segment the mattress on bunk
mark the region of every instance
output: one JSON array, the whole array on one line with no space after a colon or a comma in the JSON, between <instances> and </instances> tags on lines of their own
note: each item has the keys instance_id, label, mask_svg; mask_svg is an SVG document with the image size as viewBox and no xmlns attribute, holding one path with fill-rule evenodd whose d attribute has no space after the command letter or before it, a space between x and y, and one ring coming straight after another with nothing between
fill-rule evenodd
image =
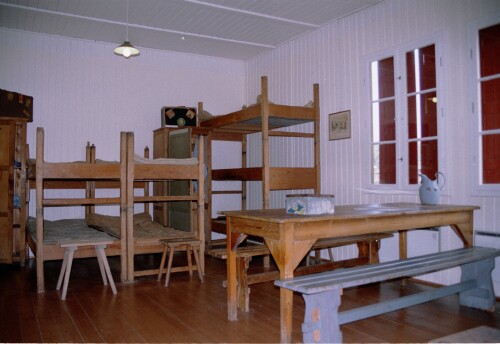
<instances>
[{"instance_id":1,"label":"mattress on bunk","mask_svg":"<svg viewBox=\"0 0 500 344\"><path fill-rule=\"evenodd\" d=\"M164 226L159 223L153 221L150 215L146 213L139 213L133 215L134 233L134 238L143 241L153 240L156 241L161 239L176 238L183 238L192 237L194 233L178 230ZM93 213L87 216L87 224L90 226L103 231L118 238L120 237L121 220L119 216L112 216Z\"/></svg>"},{"instance_id":2,"label":"mattress on bunk","mask_svg":"<svg viewBox=\"0 0 500 344\"><path fill-rule=\"evenodd\" d=\"M52 244L56 245L63 241L72 240L84 241L105 240L115 240L117 239L107 233L91 227L89 227L84 219L63 219L54 221L44 220L44 244ZM36 219L31 216L28 220L28 224L29 234L36 243Z\"/></svg>"},{"instance_id":3,"label":"mattress on bunk","mask_svg":"<svg viewBox=\"0 0 500 344\"><path fill-rule=\"evenodd\" d=\"M160 158L150 159L142 157L135 153L134 158L134 162L142 164L151 164L174 165L194 165L198 164L198 159L196 158Z\"/></svg>"}]
</instances>

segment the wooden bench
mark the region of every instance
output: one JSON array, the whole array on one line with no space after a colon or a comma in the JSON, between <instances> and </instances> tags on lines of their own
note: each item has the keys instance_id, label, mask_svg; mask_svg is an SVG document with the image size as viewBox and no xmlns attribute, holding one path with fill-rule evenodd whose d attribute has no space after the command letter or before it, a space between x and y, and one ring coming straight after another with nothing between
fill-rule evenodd
<instances>
[{"instance_id":1,"label":"wooden bench","mask_svg":"<svg viewBox=\"0 0 500 344\"><path fill-rule=\"evenodd\" d=\"M102 239L91 239L87 240L64 240L59 243L60 247L65 249L65 253L56 288L59 291L62 285L63 287L61 298L62 300L66 300L68 286L73 262L74 254L79 248L91 246L95 248L97 258L100 269L102 279L104 285L107 285L109 280L113 294L117 294L117 290L111 273L105 250L107 246L113 244L116 240Z\"/></svg>"},{"instance_id":2,"label":"wooden bench","mask_svg":"<svg viewBox=\"0 0 500 344\"><path fill-rule=\"evenodd\" d=\"M164 245L164 249L162 255L157 280L160 281L162 276L168 251L170 251L168 261L165 283L165 287L168 287L171 273L178 272L188 271L191 278L193 275L193 270L197 270L201 282L203 282L203 269L200 263L200 255L199 253L201 249L202 241L194 238L175 238L171 239L166 239L160 240L160 243ZM186 251L187 257L187 266L181 266L172 268L172 264L175 251ZM196 265L192 266L192 258L191 252L195 259Z\"/></svg>"},{"instance_id":3,"label":"wooden bench","mask_svg":"<svg viewBox=\"0 0 500 344\"><path fill-rule=\"evenodd\" d=\"M495 266L495 257L500 256L500 250L491 248L473 247L442 252L406 259L313 274L275 281L275 285L294 291L302 293L305 300L305 314L302 329L304 342L342 342L342 336L339 325L363 319L458 293L460 304L465 306L492 311L495 306L495 298L491 276L491 273ZM420 293L361 307L347 311L339 312L341 290L344 288L363 285L397 278L410 277L447 269L456 267L460 267L462 271L460 283L442 287Z\"/></svg>"},{"instance_id":4,"label":"wooden bench","mask_svg":"<svg viewBox=\"0 0 500 344\"><path fill-rule=\"evenodd\" d=\"M378 263L378 251L380 247L380 240L386 238L392 237L393 233L378 233L374 234L369 234L345 237L319 239L310 250L316 252L316 262L318 263L319 250L354 244L358 245L358 257L339 261L333 261L333 254L329 250L331 261L320 264L304 266L296 268L295 275L300 275L319 272L344 267L371 263ZM238 246L236 249L237 263L238 307L245 311L249 311L249 296L250 292L249 285L257 283L267 282L275 280L279 278L279 271L275 270L252 274L248 274L248 268L253 257L258 256L270 257L270 252L267 245L254 243L244 246ZM222 259L227 259L227 251L226 247L218 247L207 250L207 254ZM225 287L226 280L222 283Z\"/></svg>"}]
</instances>

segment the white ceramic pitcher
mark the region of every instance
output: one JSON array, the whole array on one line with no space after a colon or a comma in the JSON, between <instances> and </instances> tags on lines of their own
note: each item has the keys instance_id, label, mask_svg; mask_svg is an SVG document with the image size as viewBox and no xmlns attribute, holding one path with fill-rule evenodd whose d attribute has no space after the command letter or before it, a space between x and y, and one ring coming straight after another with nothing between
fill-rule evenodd
<instances>
[{"instance_id":1,"label":"white ceramic pitcher","mask_svg":"<svg viewBox=\"0 0 500 344\"><path fill-rule=\"evenodd\" d=\"M432 180L423 174L419 174L422 180L420 188L419 193L421 204L426 205L434 205L439 204L440 198L440 193L443 188L445 184L445 177L443 173L437 172L435 175L436 179ZM442 176L442 183L440 183L439 176Z\"/></svg>"}]
</instances>

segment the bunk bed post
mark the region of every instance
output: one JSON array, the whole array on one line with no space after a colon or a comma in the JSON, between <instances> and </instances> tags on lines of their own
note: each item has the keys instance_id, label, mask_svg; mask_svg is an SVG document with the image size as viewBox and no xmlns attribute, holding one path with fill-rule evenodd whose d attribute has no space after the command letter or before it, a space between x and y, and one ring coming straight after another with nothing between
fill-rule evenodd
<instances>
[{"instance_id":1,"label":"bunk bed post","mask_svg":"<svg viewBox=\"0 0 500 344\"><path fill-rule=\"evenodd\" d=\"M120 137L120 262L121 266L120 271L120 278L123 283L127 280L127 253L126 249L127 235L127 191L128 193L127 186L127 132L121 132Z\"/></svg>"},{"instance_id":2,"label":"bunk bed post","mask_svg":"<svg viewBox=\"0 0 500 344\"><path fill-rule=\"evenodd\" d=\"M314 161L316 173L316 184L315 193L321 193L321 179L320 156L320 151L321 147L320 142L320 117L319 94L319 84L315 83L313 86L314 115L315 118L314 123Z\"/></svg>"},{"instance_id":3,"label":"bunk bed post","mask_svg":"<svg viewBox=\"0 0 500 344\"><path fill-rule=\"evenodd\" d=\"M200 260L198 268L203 275L205 271L205 260L204 256L205 248L205 232L204 225L205 201L204 164L204 139L202 135L198 135L198 189L197 212L197 224L198 238L203 243L200 246L199 252Z\"/></svg>"},{"instance_id":4,"label":"bunk bed post","mask_svg":"<svg viewBox=\"0 0 500 344\"><path fill-rule=\"evenodd\" d=\"M211 247L212 243L212 130L210 130L207 135L206 144L207 142L206 151L207 149L206 161L205 161L207 168L207 175L205 180L207 187L207 220L205 228L204 226L205 236L205 242L207 247ZM203 102L198 102L198 114L202 114L204 110L203 109Z\"/></svg>"},{"instance_id":5,"label":"bunk bed post","mask_svg":"<svg viewBox=\"0 0 500 344\"><path fill-rule=\"evenodd\" d=\"M261 80L261 104L260 102L262 121L262 165L263 163L262 172L262 186L263 204L263 208L266 209L270 208L270 195L269 184L270 180L269 151L269 111L268 88L267 77L262 75Z\"/></svg>"},{"instance_id":6,"label":"bunk bed post","mask_svg":"<svg viewBox=\"0 0 500 344\"><path fill-rule=\"evenodd\" d=\"M43 223L44 219L43 212L43 184L44 140L44 132L43 128L37 127L36 148L36 261L37 283L37 289L38 293L44 292L44 271L43 232Z\"/></svg>"},{"instance_id":7,"label":"bunk bed post","mask_svg":"<svg viewBox=\"0 0 500 344\"><path fill-rule=\"evenodd\" d=\"M246 168L247 166L247 135L242 135L242 142L241 140L242 148L242 168ZM241 181L241 196L242 194L241 206L242 210L247 210L247 202L246 204L247 198L247 181Z\"/></svg>"},{"instance_id":8,"label":"bunk bed post","mask_svg":"<svg viewBox=\"0 0 500 344\"><path fill-rule=\"evenodd\" d=\"M95 147L93 144L91 146L90 142L87 142L86 149L86 162L89 163L95 163L96 158ZM86 184L86 198L95 198L95 192L96 182L94 181L87 181ZM91 214L95 212L95 205L86 205L85 208L85 213L86 219L89 214Z\"/></svg>"},{"instance_id":9,"label":"bunk bed post","mask_svg":"<svg viewBox=\"0 0 500 344\"><path fill-rule=\"evenodd\" d=\"M127 221L126 232L127 270L126 282L134 282L134 232L133 234L134 226L133 220L134 210L134 136L134 132L128 132L127 136L126 153L127 151L126 168L127 172L126 173L126 217Z\"/></svg>"},{"instance_id":10,"label":"bunk bed post","mask_svg":"<svg viewBox=\"0 0 500 344\"><path fill-rule=\"evenodd\" d=\"M144 181L144 195L145 197L149 197L149 192L150 182L148 182ZM144 150L144 158L149 159L150 157L149 151L149 147L147 145ZM144 213L149 214L150 214L149 207L149 202L145 202L144 205Z\"/></svg>"}]
</instances>

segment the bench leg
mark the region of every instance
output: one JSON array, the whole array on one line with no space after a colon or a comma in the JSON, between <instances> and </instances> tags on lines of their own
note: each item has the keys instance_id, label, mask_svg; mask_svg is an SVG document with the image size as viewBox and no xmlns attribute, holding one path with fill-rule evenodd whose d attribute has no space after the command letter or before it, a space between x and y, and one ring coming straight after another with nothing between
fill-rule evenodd
<instances>
[{"instance_id":1,"label":"bench leg","mask_svg":"<svg viewBox=\"0 0 500 344\"><path fill-rule=\"evenodd\" d=\"M263 258L263 267L268 268L271 266L270 261L270 255L265 255Z\"/></svg>"},{"instance_id":2,"label":"bench leg","mask_svg":"<svg viewBox=\"0 0 500 344\"><path fill-rule=\"evenodd\" d=\"M476 288L461 292L459 296L460 304L469 307L490 311L494 311L495 307L495 297L491 275L492 272L495 266L495 262L494 258L492 258L466 264L461 266L462 273L461 277L461 281L476 280L477 284Z\"/></svg>"},{"instance_id":3,"label":"bench leg","mask_svg":"<svg viewBox=\"0 0 500 344\"><path fill-rule=\"evenodd\" d=\"M190 278L194 277L193 276L192 260L191 251L191 246L190 244L186 244L186 252L187 256L188 268Z\"/></svg>"},{"instance_id":4,"label":"bench leg","mask_svg":"<svg viewBox=\"0 0 500 344\"><path fill-rule=\"evenodd\" d=\"M117 290L110 269L106 254L104 248L105 250L106 245L99 245L95 247L98 258L99 264L102 268L103 269L105 274L103 274L103 281L106 281L106 277L107 275L107 280L108 280L111 287L112 291L113 294L117 294ZM103 284L107 285L107 283L106 282ZM102 269L101 272L102 274Z\"/></svg>"},{"instance_id":5,"label":"bench leg","mask_svg":"<svg viewBox=\"0 0 500 344\"><path fill-rule=\"evenodd\" d=\"M161 279L162 273L163 275L164 266L166 259L168 248L168 247L166 244L165 246L162 254L161 261L159 269L159 274L158 272L157 280L160 281Z\"/></svg>"},{"instance_id":6,"label":"bench leg","mask_svg":"<svg viewBox=\"0 0 500 344\"><path fill-rule=\"evenodd\" d=\"M64 257L58 280L56 288L56 290L60 290L65 273L67 265L68 259L68 252L69 252L66 248L64 255Z\"/></svg>"},{"instance_id":7,"label":"bench leg","mask_svg":"<svg viewBox=\"0 0 500 344\"><path fill-rule=\"evenodd\" d=\"M164 283L165 287L168 287L169 280L171 272L172 267L172 263L175 249L175 246L171 246L170 249L168 264L167 269L165 284Z\"/></svg>"},{"instance_id":8,"label":"bench leg","mask_svg":"<svg viewBox=\"0 0 500 344\"><path fill-rule=\"evenodd\" d=\"M365 242L359 242L357 243L358 251L358 258L368 258L369 265L370 264L380 263L379 262L378 252L379 250L379 244L377 240L373 240L375 241Z\"/></svg>"},{"instance_id":9,"label":"bench leg","mask_svg":"<svg viewBox=\"0 0 500 344\"><path fill-rule=\"evenodd\" d=\"M249 267L249 264L251 260L251 257L237 257L237 282L238 304L238 308L245 312L249 312L249 299L250 289L248 285L248 276L247 271Z\"/></svg>"},{"instance_id":10,"label":"bench leg","mask_svg":"<svg viewBox=\"0 0 500 344\"><path fill-rule=\"evenodd\" d=\"M204 273L200 264L200 258L199 251L200 247L194 246L191 248L193 249L193 253L195 260L196 265L198 274L199 277L201 282L203 282L203 275Z\"/></svg>"},{"instance_id":11,"label":"bench leg","mask_svg":"<svg viewBox=\"0 0 500 344\"><path fill-rule=\"evenodd\" d=\"M68 254L66 266L64 278L63 290L62 293L61 300L66 300L67 291L69 283L69 279L71 271L74 253L76 249L75 247L69 247L65 249L68 251Z\"/></svg>"},{"instance_id":12,"label":"bench leg","mask_svg":"<svg viewBox=\"0 0 500 344\"><path fill-rule=\"evenodd\" d=\"M108 285L106 274L104 267L99 251L100 250L99 246L96 246L95 249L98 262L103 282L104 285Z\"/></svg>"},{"instance_id":13,"label":"bench leg","mask_svg":"<svg viewBox=\"0 0 500 344\"><path fill-rule=\"evenodd\" d=\"M338 309L340 305L340 289L335 289L320 293L307 295L308 294L303 294L305 302L305 312L304 321L302 325L303 339L304 343L342 343L342 336L339 325Z\"/></svg>"}]
</instances>

